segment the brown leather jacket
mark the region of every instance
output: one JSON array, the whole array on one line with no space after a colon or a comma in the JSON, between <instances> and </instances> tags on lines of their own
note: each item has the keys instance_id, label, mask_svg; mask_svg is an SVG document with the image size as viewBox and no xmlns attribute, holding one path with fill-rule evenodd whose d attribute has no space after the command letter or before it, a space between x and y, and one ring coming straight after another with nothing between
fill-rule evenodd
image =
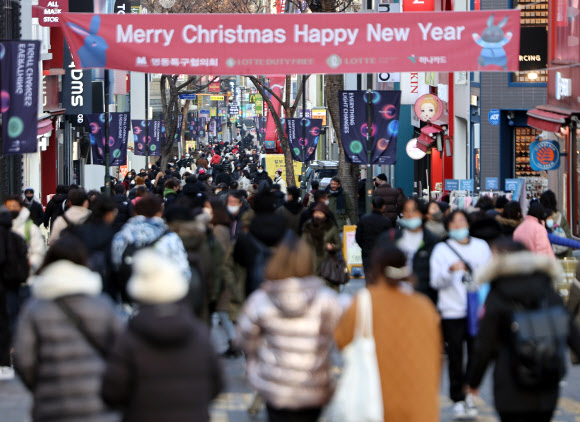
<instances>
[{"instance_id":1,"label":"brown leather jacket","mask_svg":"<svg viewBox=\"0 0 580 422\"><path fill-rule=\"evenodd\" d=\"M302 279L294 278L266 282L250 296L238 321L238 342L245 352L247 359L247 374L250 385L262 395L269 404L277 408L296 409L324 406L330 400L333 390L329 354L333 341L333 333L343 312L337 295L317 277L311 276Z\"/></svg>"}]
</instances>

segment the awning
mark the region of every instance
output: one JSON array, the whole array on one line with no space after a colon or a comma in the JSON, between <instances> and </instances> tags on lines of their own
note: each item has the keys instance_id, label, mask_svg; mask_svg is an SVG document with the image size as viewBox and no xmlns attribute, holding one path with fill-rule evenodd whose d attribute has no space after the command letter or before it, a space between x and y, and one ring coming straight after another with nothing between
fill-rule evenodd
<instances>
[{"instance_id":1,"label":"awning","mask_svg":"<svg viewBox=\"0 0 580 422\"><path fill-rule=\"evenodd\" d=\"M553 132L560 132L561 127L566 124L567 120L569 116L564 114L556 113L536 108L527 112L528 117L527 121L527 125L544 131Z\"/></svg>"},{"instance_id":2,"label":"awning","mask_svg":"<svg viewBox=\"0 0 580 422\"><path fill-rule=\"evenodd\" d=\"M41 136L48 133L53 130L53 128L52 119L48 118L50 119L45 119L38 122L37 127L37 136Z\"/></svg>"}]
</instances>

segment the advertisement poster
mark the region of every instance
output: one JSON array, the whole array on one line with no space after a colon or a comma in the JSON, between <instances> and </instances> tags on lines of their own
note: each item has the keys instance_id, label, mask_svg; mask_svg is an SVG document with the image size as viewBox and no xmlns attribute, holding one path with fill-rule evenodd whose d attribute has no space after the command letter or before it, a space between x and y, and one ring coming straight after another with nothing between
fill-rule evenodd
<instances>
[{"instance_id":1,"label":"advertisement poster","mask_svg":"<svg viewBox=\"0 0 580 422\"><path fill-rule=\"evenodd\" d=\"M174 138L175 141L179 140L181 136L182 125L183 121L183 115L179 114L177 119L177 123L176 132ZM161 135L160 139L161 141L161 145L164 145L166 141L166 131L164 121L161 121Z\"/></svg>"},{"instance_id":2,"label":"advertisement poster","mask_svg":"<svg viewBox=\"0 0 580 422\"><path fill-rule=\"evenodd\" d=\"M161 156L161 145L160 141L161 131L161 122L158 120L148 120L148 128L145 120L132 120L132 124L134 139L134 154L138 156L146 156L146 147L149 146L149 156Z\"/></svg>"},{"instance_id":3,"label":"advertisement poster","mask_svg":"<svg viewBox=\"0 0 580 422\"><path fill-rule=\"evenodd\" d=\"M283 154L266 154L265 159L266 171L270 174L274 174L275 170L282 169L282 178L286 181L286 174L285 159ZM295 178L295 182L296 186L299 186L299 181L298 179L301 174L302 168L302 163L293 160Z\"/></svg>"},{"instance_id":4,"label":"advertisement poster","mask_svg":"<svg viewBox=\"0 0 580 422\"><path fill-rule=\"evenodd\" d=\"M162 19L156 14L125 15L107 14L65 13L61 15L61 27L75 56L75 63L84 68L103 68L152 73L202 75L259 74L263 75L368 73L395 72L517 71L519 67L520 29L520 9L460 12L374 13L328 13L323 18L317 13L306 13L282 15L248 14L172 14L170 19Z\"/></svg>"},{"instance_id":5,"label":"advertisement poster","mask_svg":"<svg viewBox=\"0 0 580 422\"><path fill-rule=\"evenodd\" d=\"M110 157L109 166L119 166L127 164L127 145L129 129L129 113L110 113L109 128L109 139L105 141L105 113L99 114L90 114L86 115L86 122L88 123L90 140L93 160L91 164L98 165L105 165L105 142L108 142Z\"/></svg>"},{"instance_id":6,"label":"advertisement poster","mask_svg":"<svg viewBox=\"0 0 580 422\"><path fill-rule=\"evenodd\" d=\"M399 119L401 91L371 91L373 116L372 135L373 142L371 152L371 164L386 165L396 164L397 139L399 128ZM347 160L352 163L359 164L368 164L367 151L367 91L339 91L339 104L341 139Z\"/></svg>"},{"instance_id":7,"label":"advertisement poster","mask_svg":"<svg viewBox=\"0 0 580 422\"><path fill-rule=\"evenodd\" d=\"M309 119L294 118L290 119L285 119L287 135L292 154L293 160L301 162L311 161L316 158L316 148L319 141L322 124L322 120L318 119Z\"/></svg>"},{"instance_id":8,"label":"advertisement poster","mask_svg":"<svg viewBox=\"0 0 580 422\"><path fill-rule=\"evenodd\" d=\"M0 85L2 124L2 155L33 153L37 151L37 137L39 85L39 59L40 41L1 41L0 46Z\"/></svg>"}]
</instances>

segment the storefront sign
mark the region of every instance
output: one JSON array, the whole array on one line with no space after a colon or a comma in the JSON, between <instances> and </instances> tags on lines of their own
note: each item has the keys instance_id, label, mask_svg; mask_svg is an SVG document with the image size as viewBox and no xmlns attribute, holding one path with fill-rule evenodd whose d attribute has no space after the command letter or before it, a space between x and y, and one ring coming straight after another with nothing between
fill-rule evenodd
<instances>
[{"instance_id":1,"label":"storefront sign","mask_svg":"<svg viewBox=\"0 0 580 422\"><path fill-rule=\"evenodd\" d=\"M530 162L532 170L537 171L546 171L555 170L560 167L560 150L558 141L544 140L546 141L538 141L530 143Z\"/></svg>"},{"instance_id":2,"label":"storefront sign","mask_svg":"<svg viewBox=\"0 0 580 422\"><path fill-rule=\"evenodd\" d=\"M239 113L239 107L237 103L231 103L229 107L229 112L230 116L237 116Z\"/></svg>"},{"instance_id":3,"label":"storefront sign","mask_svg":"<svg viewBox=\"0 0 580 422\"><path fill-rule=\"evenodd\" d=\"M224 101L224 96L222 95L212 95L210 98L211 101Z\"/></svg>"},{"instance_id":4,"label":"storefront sign","mask_svg":"<svg viewBox=\"0 0 580 422\"><path fill-rule=\"evenodd\" d=\"M505 179L505 191L508 192L514 192L517 190L518 184L519 183L518 179Z\"/></svg>"},{"instance_id":5,"label":"storefront sign","mask_svg":"<svg viewBox=\"0 0 580 422\"><path fill-rule=\"evenodd\" d=\"M474 179L466 179L464 180L460 180L460 190L462 190L470 192L474 192Z\"/></svg>"},{"instance_id":6,"label":"storefront sign","mask_svg":"<svg viewBox=\"0 0 580 422\"><path fill-rule=\"evenodd\" d=\"M108 163L112 166L119 166L127 164L127 147L128 135L130 128L129 113L110 113L109 128L109 139L105 140L105 113L99 114L90 114L86 116L86 122L88 126L92 153L92 163L95 165L105 165L105 143L108 143L110 159Z\"/></svg>"},{"instance_id":7,"label":"storefront sign","mask_svg":"<svg viewBox=\"0 0 580 422\"><path fill-rule=\"evenodd\" d=\"M221 85L220 78L218 77L214 80L216 81L211 82L208 88L208 91L211 93L217 93L221 92ZM210 76L209 79L212 80L214 76Z\"/></svg>"},{"instance_id":8,"label":"storefront sign","mask_svg":"<svg viewBox=\"0 0 580 422\"><path fill-rule=\"evenodd\" d=\"M39 67L40 41L1 41L0 46L0 83L2 127L2 155L8 155L30 153L37 152L37 137L39 86Z\"/></svg>"},{"instance_id":9,"label":"storefront sign","mask_svg":"<svg viewBox=\"0 0 580 422\"><path fill-rule=\"evenodd\" d=\"M446 179L445 182L445 191L448 191L459 190L459 180L455 179Z\"/></svg>"},{"instance_id":10,"label":"storefront sign","mask_svg":"<svg viewBox=\"0 0 580 422\"><path fill-rule=\"evenodd\" d=\"M322 120L322 126L326 126L327 124L327 112L325 108L313 108L312 111L312 118L314 119L318 119Z\"/></svg>"},{"instance_id":11,"label":"storefront sign","mask_svg":"<svg viewBox=\"0 0 580 422\"><path fill-rule=\"evenodd\" d=\"M444 111L442 101L436 96L432 94L425 94L418 98L414 105L414 111L417 117L423 122L433 122L439 119Z\"/></svg>"},{"instance_id":12,"label":"storefront sign","mask_svg":"<svg viewBox=\"0 0 580 422\"><path fill-rule=\"evenodd\" d=\"M498 190L499 188L499 179L496 177L486 177L485 180L485 189L488 190Z\"/></svg>"},{"instance_id":13,"label":"storefront sign","mask_svg":"<svg viewBox=\"0 0 580 422\"><path fill-rule=\"evenodd\" d=\"M283 154L266 154L265 160L266 170L269 174L274 174L275 170L282 169L282 179L287 180L286 171L285 159ZM298 178L301 173L302 163L297 161L293 161L294 172L295 178L295 184L299 187L299 182ZM274 142L273 148L275 151L276 145Z\"/></svg>"},{"instance_id":14,"label":"storefront sign","mask_svg":"<svg viewBox=\"0 0 580 422\"><path fill-rule=\"evenodd\" d=\"M367 148L367 102L369 94L365 91L339 91L339 109L341 133L341 140L347 161L358 164L368 164L391 165L396 163L397 140L399 128L399 119L401 91L372 91L372 108L373 112L371 133L373 143L371 153L371 163L368 163Z\"/></svg>"},{"instance_id":15,"label":"storefront sign","mask_svg":"<svg viewBox=\"0 0 580 422\"><path fill-rule=\"evenodd\" d=\"M497 109L491 109L488 114L488 119L489 123L493 126L498 126L500 123L500 111Z\"/></svg>"},{"instance_id":16,"label":"storefront sign","mask_svg":"<svg viewBox=\"0 0 580 422\"><path fill-rule=\"evenodd\" d=\"M69 0L38 0L38 7L33 5L33 16L38 18L40 26L55 27L60 27L60 17L63 13L67 13L69 9Z\"/></svg>"},{"instance_id":17,"label":"storefront sign","mask_svg":"<svg viewBox=\"0 0 580 422\"><path fill-rule=\"evenodd\" d=\"M435 11L435 0L403 0L403 12L416 12Z\"/></svg>"},{"instance_id":18,"label":"storefront sign","mask_svg":"<svg viewBox=\"0 0 580 422\"><path fill-rule=\"evenodd\" d=\"M401 104L414 105L418 98L423 95L429 93L429 86L425 82L425 72L411 72L409 73L402 73L400 79L400 84L402 95Z\"/></svg>"},{"instance_id":19,"label":"storefront sign","mask_svg":"<svg viewBox=\"0 0 580 422\"><path fill-rule=\"evenodd\" d=\"M520 71L527 71L532 70L545 69L547 65L548 36L546 27L542 26L526 26L521 28L520 48L519 61Z\"/></svg>"},{"instance_id":20,"label":"storefront sign","mask_svg":"<svg viewBox=\"0 0 580 422\"><path fill-rule=\"evenodd\" d=\"M377 73L377 82L381 83L392 82L400 82L400 75L399 71L394 73Z\"/></svg>"},{"instance_id":21,"label":"storefront sign","mask_svg":"<svg viewBox=\"0 0 580 422\"><path fill-rule=\"evenodd\" d=\"M116 0L114 6L114 13L119 14L130 14L131 12L131 1L127 0Z\"/></svg>"},{"instance_id":22,"label":"storefront sign","mask_svg":"<svg viewBox=\"0 0 580 422\"><path fill-rule=\"evenodd\" d=\"M167 74L313 74L318 73L331 74L380 72L386 69L395 72L430 72L518 70L519 62L520 10L515 10L493 11L397 14L385 13L348 13L327 14L322 20L319 14L266 15L262 14L172 14L170 21L154 14L124 15L107 14L103 15L68 13L61 16L61 26L80 66L86 68L104 68ZM488 38L489 27L493 27L503 35L498 42Z\"/></svg>"},{"instance_id":23,"label":"storefront sign","mask_svg":"<svg viewBox=\"0 0 580 422\"><path fill-rule=\"evenodd\" d=\"M311 161L315 159L316 149L320 136L322 125L322 121L317 119L315 120L307 118L306 119L298 118L292 118L290 119L285 119L287 136L291 151L293 160L301 162Z\"/></svg>"},{"instance_id":24,"label":"storefront sign","mask_svg":"<svg viewBox=\"0 0 580 422\"><path fill-rule=\"evenodd\" d=\"M67 115L91 114L92 110L92 72L89 70L85 70L78 68L72 58L69 48L65 45L63 53L64 57L63 62L63 67L66 72L62 79L62 103Z\"/></svg>"}]
</instances>

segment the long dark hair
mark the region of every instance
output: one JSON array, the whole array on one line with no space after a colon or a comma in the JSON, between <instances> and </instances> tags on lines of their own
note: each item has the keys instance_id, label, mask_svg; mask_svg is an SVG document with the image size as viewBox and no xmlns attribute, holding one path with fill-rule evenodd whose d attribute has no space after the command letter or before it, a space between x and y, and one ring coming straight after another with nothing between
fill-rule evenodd
<instances>
[{"instance_id":1,"label":"long dark hair","mask_svg":"<svg viewBox=\"0 0 580 422\"><path fill-rule=\"evenodd\" d=\"M38 274L42 273L46 267L57 261L64 260L69 261L75 264L83 266L87 266L88 260L88 253L86 248L82 241L75 236L74 235L65 233L63 236L58 239L51 245L46 254L42 266L38 269Z\"/></svg>"}]
</instances>

